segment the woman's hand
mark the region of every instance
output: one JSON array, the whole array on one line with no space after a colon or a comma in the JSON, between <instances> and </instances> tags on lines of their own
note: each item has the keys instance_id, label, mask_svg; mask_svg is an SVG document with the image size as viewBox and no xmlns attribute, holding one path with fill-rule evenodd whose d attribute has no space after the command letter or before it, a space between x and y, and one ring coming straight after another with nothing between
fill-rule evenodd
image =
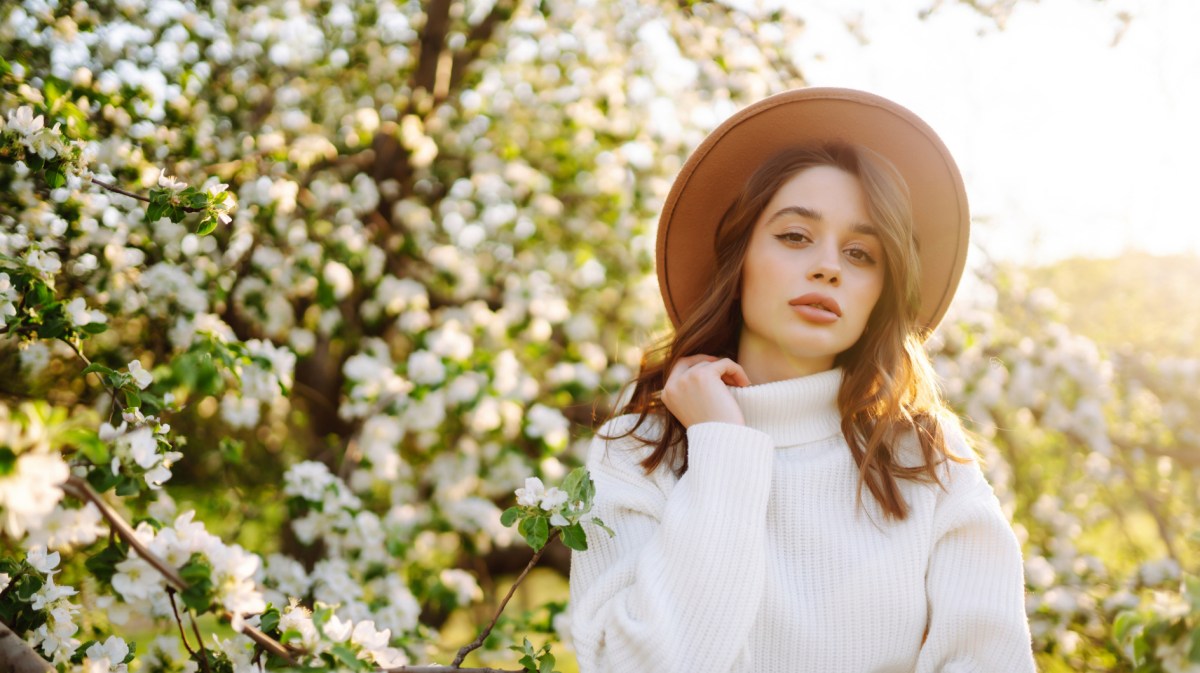
<instances>
[{"instance_id":1,"label":"woman's hand","mask_svg":"<svg viewBox=\"0 0 1200 673\"><path fill-rule=\"evenodd\" d=\"M661 394L661 400L668 410L686 427L703 422L723 422L740 425L745 425L743 413L725 385L746 386L751 384L741 365L727 358L720 359L707 355L692 355L680 359L671 370Z\"/></svg>"}]
</instances>

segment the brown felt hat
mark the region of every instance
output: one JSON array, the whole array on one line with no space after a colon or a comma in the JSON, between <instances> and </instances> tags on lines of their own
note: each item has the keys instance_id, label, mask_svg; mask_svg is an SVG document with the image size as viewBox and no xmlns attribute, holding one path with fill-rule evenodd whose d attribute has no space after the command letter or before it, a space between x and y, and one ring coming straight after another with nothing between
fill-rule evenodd
<instances>
[{"instance_id":1,"label":"brown felt hat","mask_svg":"<svg viewBox=\"0 0 1200 673\"><path fill-rule=\"evenodd\" d=\"M910 110L879 96L851 89L810 87L782 92L744 108L715 129L690 156L674 182L660 218L657 241L657 273L665 305L673 324L678 327L705 293L714 274L715 261L714 240L720 218L732 204L753 172L765 161L786 147L825 141L840 141L865 146L891 161L903 176L910 191L921 268L919 324L932 331L942 318L954 294L964 268L969 236L968 204L961 175L947 148L931 128Z\"/></svg>"}]
</instances>

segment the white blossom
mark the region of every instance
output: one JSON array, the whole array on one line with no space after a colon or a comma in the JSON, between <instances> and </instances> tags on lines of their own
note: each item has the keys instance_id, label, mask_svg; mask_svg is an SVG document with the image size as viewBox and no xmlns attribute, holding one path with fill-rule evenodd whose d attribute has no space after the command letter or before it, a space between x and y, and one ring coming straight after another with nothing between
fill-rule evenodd
<instances>
[{"instance_id":1,"label":"white blossom","mask_svg":"<svg viewBox=\"0 0 1200 673\"><path fill-rule=\"evenodd\" d=\"M67 465L58 453L38 452L26 452L17 456L14 468L8 475L0 476L0 531L9 537L19 539L29 530L39 528L51 513L63 495L61 486L70 474Z\"/></svg>"},{"instance_id":2,"label":"white blossom","mask_svg":"<svg viewBox=\"0 0 1200 673\"><path fill-rule=\"evenodd\" d=\"M94 662L108 661L113 673L124 673L126 667L123 662L129 653L129 648L124 640L116 636L111 636L102 644L98 642L88 647L85 655Z\"/></svg>"},{"instance_id":3,"label":"white blossom","mask_svg":"<svg viewBox=\"0 0 1200 673\"><path fill-rule=\"evenodd\" d=\"M151 373L144 369L140 361L133 360L128 363L128 370L138 388L143 390L149 386L153 381L153 377Z\"/></svg>"},{"instance_id":4,"label":"white blossom","mask_svg":"<svg viewBox=\"0 0 1200 673\"><path fill-rule=\"evenodd\" d=\"M566 492L556 487L550 487L544 494L540 500L539 504L541 508L546 511L550 511L556 509L567 502L568 496Z\"/></svg>"},{"instance_id":5,"label":"white blossom","mask_svg":"<svg viewBox=\"0 0 1200 673\"><path fill-rule=\"evenodd\" d=\"M58 566L60 559L60 554L56 552L47 553L46 549L41 547L34 547L28 551L26 559L28 563L41 573L46 574L51 573Z\"/></svg>"},{"instance_id":6,"label":"white blossom","mask_svg":"<svg viewBox=\"0 0 1200 673\"><path fill-rule=\"evenodd\" d=\"M86 301L81 297L76 297L65 305L64 309L73 324L77 326L82 326L94 323L103 323L107 322L107 316L101 312L87 309Z\"/></svg>"},{"instance_id":7,"label":"white blossom","mask_svg":"<svg viewBox=\"0 0 1200 673\"><path fill-rule=\"evenodd\" d=\"M409 356L407 364L407 372L409 379L418 384L434 385L442 382L445 378L446 373L445 366L440 357L429 351L420 350L414 352Z\"/></svg>"},{"instance_id":8,"label":"white blossom","mask_svg":"<svg viewBox=\"0 0 1200 673\"><path fill-rule=\"evenodd\" d=\"M61 263L57 256L52 252L47 252L36 249L30 249L26 255L25 259L25 263L45 276L50 276L56 274L61 268Z\"/></svg>"},{"instance_id":9,"label":"white blossom","mask_svg":"<svg viewBox=\"0 0 1200 673\"><path fill-rule=\"evenodd\" d=\"M333 642L338 643L346 641L350 636L352 631L353 624L350 620L343 621L337 615L332 615L322 628L325 637Z\"/></svg>"},{"instance_id":10,"label":"white blossom","mask_svg":"<svg viewBox=\"0 0 1200 673\"><path fill-rule=\"evenodd\" d=\"M21 106L15 110L10 110L8 114L8 121L7 128L26 137L30 136L44 128L44 118L41 114L35 117L31 106Z\"/></svg>"},{"instance_id":11,"label":"white blossom","mask_svg":"<svg viewBox=\"0 0 1200 673\"><path fill-rule=\"evenodd\" d=\"M187 187L187 184L178 180L173 176L168 176L165 169L162 169L157 179L157 183L158 187L166 189L174 194L182 191Z\"/></svg>"},{"instance_id":12,"label":"white blossom","mask_svg":"<svg viewBox=\"0 0 1200 673\"><path fill-rule=\"evenodd\" d=\"M461 606L469 604L482 598L482 592L474 576L462 569L444 569L439 575L439 581L455 594L456 604Z\"/></svg>"},{"instance_id":13,"label":"white blossom","mask_svg":"<svg viewBox=\"0 0 1200 673\"><path fill-rule=\"evenodd\" d=\"M538 507L546 493L544 485L540 479L536 477L530 477L525 480L525 486L516 490L515 494L519 505L529 507Z\"/></svg>"}]
</instances>

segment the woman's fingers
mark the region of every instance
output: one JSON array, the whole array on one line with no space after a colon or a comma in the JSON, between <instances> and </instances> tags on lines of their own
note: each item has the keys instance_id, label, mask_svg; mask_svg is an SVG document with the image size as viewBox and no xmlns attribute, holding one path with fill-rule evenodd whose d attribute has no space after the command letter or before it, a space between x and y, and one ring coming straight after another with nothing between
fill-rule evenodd
<instances>
[{"instance_id":1,"label":"woman's fingers","mask_svg":"<svg viewBox=\"0 0 1200 673\"><path fill-rule=\"evenodd\" d=\"M727 358L707 363L707 366L719 368L722 381L729 385L740 387L751 385L745 370L737 363Z\"/></svg>"},{"instance_id":2,"label":"woman's fingers","mask_svg":"<svg viewBox=\"0 0 1200 673\"><path fill-rule=\"evenodd\" d=\"M673 367L668 377L675 375L677 372L681 374L690 369L698 364L712 362L719 360L714 356L699 354L681 357Z\"/></svg>"},{"instance_id":3,"label":"woman's fingers","mask_svg":"<svg viewBox=\"0 0 1200 673\"><path fill-rule=\"evenodd\" d=\"M669 411L687 427L699 422L716 421L742 424L744 420L739 407L727 389L727 385L749 385L749 380L740 365L728 358L720 358L704 355L695 355L680 359L672 369L662 391L661 399Z\"/></svg>"}]
</instances>

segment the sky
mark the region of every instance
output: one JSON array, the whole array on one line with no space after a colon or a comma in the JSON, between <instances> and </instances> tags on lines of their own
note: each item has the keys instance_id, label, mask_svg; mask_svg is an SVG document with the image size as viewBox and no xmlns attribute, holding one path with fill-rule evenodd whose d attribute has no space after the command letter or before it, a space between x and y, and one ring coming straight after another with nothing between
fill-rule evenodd
<instances>
[{"instance_id":1,"label":"sky","mask_svg":"<svg viewBox=\"0 0 1200 673\"><path fill-rule=\"evenodd\" d=\"M1200 38L1200 0L1047 0L1019 2L1002 29L961 3L947 0L926 20L917 17L936 0L785 0L807 25L794 54L810 85L862 88L897 101L920 115L940 134L962 167L974 218L972 256L1039 264L1074 256L1111 257L1130 251L1200 254L1200 210L1193 204L1200 193ZM1123 28L1120 12L1132 16ZM847 21L857 24L857 31L846 30Z\"/></svg>"}]
</instances>

